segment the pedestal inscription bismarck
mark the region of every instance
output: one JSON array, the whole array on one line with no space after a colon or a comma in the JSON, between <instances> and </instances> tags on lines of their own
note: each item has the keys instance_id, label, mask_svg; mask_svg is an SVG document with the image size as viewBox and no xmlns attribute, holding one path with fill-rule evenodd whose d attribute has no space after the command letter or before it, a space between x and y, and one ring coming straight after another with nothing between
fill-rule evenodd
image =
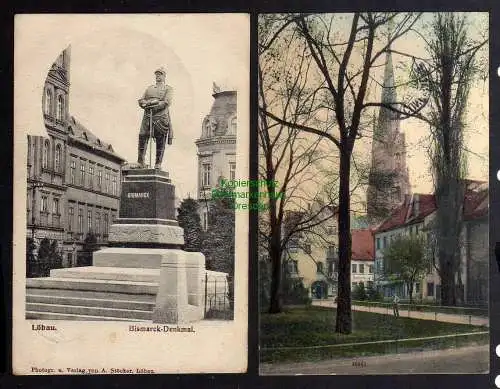
<instances>
[{"instance_id":1,"label":"pedestal inscription bismarck","mask_svg":"<svg viewBox=\"0 0 500 389\"><path fill-rule=\"evenodd\" d=\"M175 188L168 177L168 173L155 169L138 168L123 171L123 179L120 206L119 217L110 228L109 235L110 247L133 247L156 248L180 248L184 244L183 231L179 226L175 218Z\"/></svg>"}]
</instances>

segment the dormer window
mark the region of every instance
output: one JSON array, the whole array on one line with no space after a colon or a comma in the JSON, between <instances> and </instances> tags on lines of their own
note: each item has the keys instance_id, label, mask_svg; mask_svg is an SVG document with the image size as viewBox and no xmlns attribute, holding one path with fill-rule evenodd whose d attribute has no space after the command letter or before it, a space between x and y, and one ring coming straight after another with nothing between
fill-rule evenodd
<instances>
[{"instance_id":1,"label":"dormer window","mask_svg":"<svg viewBox=\"0 0 500 389\"><path fill-rule=\"evenodd\" d=\"M83 132L82 134L82 138L88 141L88 137L86 133L87 132Z\"/></svg>"},{"instance_id":2,"label":"dormer window","mask_svg":"<svg viewBox=\"0 0 500 389\"><path fill-rule=\"evenodd\" d=\"M74 132L72 127L70 125L68 128L68 131L70 135L74 135Z\"/></svg>"},{"instance_id":3,"label":"dormer window","mask_svg":"<svg viewBox=\"0 0 500 389\"><path fill-rule=\"evenodd\" d=\"M100 139L97 139L96 142L97 145L101 146L102 145Z\"/></svg>"},{"instance_id":4,"label":"dormer window","mask_svg":"<svg viewBox=\"0 0 500 389\"><path fill-rule=\"evenodd\" d=\"M236 134L237 126L237 120L236 116L234 116L229 120L228 127L228 134L230 135L234 135Z\"/></svg>"}]
</instances>

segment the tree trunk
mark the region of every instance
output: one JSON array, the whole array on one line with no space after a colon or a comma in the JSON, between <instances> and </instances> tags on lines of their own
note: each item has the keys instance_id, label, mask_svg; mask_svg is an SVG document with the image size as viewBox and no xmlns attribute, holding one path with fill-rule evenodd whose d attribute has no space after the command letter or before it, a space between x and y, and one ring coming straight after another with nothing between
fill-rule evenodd
<instances>
[{"instance_id":1,"label":"tree trunk","mask_svg":"<svg viewBox=\"0 0 500 389\"><path fill-rule=\"evenodd\" d=\"M413 299L412 297L413 291L414 285L413 287L413 282L410 282L408 285L409 299L409 301L410 307L413 303Z\"/></svg>"},{"instance_id":2,"label":"tree trunk","mask_svg":"<svg viewBox=\"0 0 500 389\"><path fill-rule=\"evenodd\" d=\"M337 305L336 326L335 330L337 333L350 334L352 330L351 293L351 271L350 267L351 261L351 243L350 220L350 151L343 151L340 158L339 181L339 199L338 222L339 265L338 276L338 290Z\"/></svg>"},{"instance_id":3,"label":"tree trunk","mask_svg":"<svg viewBox=\"0 0 500 389\"><path fill-rule=\"evenodd\" d=\"M281 241L281 231L275 227L271 231L272 236L271 237L270 256L271 262L271 281L270 300L269 313L278 313L282 312L282 297L281 293L282 269L282 253L280 249Z\"/></svg>"},{"instance_id":4,"label":"tree trunk","mask_svg":"<svg viewBox=\"0 0 500 389\"><path fill-rule=\"evenodd\" d=\"M447 253L440 249L440 258L445 259L440 262L441 288L441 304L447 306L452 306L456 305L456 296L455 277L455 273L453 270L452 264L454 260L454 254Z\"/></svg>"}]
</instances>

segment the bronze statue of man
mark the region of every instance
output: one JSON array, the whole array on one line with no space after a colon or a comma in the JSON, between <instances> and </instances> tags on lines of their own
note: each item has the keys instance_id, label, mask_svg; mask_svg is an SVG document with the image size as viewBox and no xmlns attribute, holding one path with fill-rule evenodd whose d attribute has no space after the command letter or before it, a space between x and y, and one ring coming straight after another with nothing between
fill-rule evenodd
<instances>
[{"instance_id":1,"label":"bronze statue of man","mask_svg":"<svg viewBox=\"0 0 500 389\"><path fill-rule=\"evenodd\" d=\"M156 142L156 152L155 169L160 169L163 158L165 145L167 142L170 146L172 143L173 134L169 111L169 107L171 103L173 90L170 86L165 84L166 71L163 67L155 71L156 84L148 87L144 93L143 97L138 100L139 106L144 110L144 114L139 134L138 147L138 164L144 167L144 158L148 141L152 136Z\"/></svg>"}]
</instances>

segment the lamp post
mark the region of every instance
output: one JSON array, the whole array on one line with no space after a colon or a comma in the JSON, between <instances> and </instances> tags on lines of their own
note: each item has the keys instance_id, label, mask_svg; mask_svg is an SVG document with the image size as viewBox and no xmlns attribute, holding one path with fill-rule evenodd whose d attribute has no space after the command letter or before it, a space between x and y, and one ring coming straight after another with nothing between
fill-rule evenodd
<instances>
[{"instance_id":1,"label":"lamp post","mask_svg":"<svg viewBox=\"0 0 500 389\"><path fill-rule=\"evenodd\" d=\"M31 189L33 190L32 197L32 239L36 238L35 237L36 220L35 217L35 202L36 192L36 188L41 188L45 185L43 183L38 181L33 181L32 184Z\"/></svg>"}]
</instances>

